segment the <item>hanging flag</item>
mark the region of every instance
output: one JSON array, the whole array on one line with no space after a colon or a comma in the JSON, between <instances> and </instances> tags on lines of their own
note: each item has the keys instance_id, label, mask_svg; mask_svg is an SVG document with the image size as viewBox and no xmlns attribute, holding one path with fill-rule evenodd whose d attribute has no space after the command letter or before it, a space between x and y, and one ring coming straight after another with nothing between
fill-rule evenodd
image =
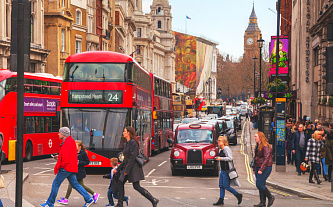
<instances>
[{"instance_id":1,"label":"hanging flag","mask_svg":"<svg viewBox=\"0 0 333 207\"><path fill-rule=\"evenodd\" d=\"M186 16L186 19L192 19L190 17Z\"/></svg>"}]
</instances>

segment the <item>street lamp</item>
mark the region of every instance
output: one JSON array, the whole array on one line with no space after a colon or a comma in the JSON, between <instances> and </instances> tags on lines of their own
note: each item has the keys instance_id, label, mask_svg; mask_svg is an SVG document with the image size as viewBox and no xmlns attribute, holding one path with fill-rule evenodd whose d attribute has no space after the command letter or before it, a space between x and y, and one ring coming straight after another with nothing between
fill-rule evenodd
<instances>
[{"instance_id":1,"label":"street lamp","mask_svg":"<svg viewBox=\"0 0 333 207\"><path fill-rule=\"evenodd\" d=\"M255 79L256 81L256 73L255 75L256 69L256 61L258 58L256 56L253 58L254 62L254 97L255 97L256 83Z\"/></svg>"},{"instance_id":2,"label":"street lamp","mask_svg":"<svg viewBox=\"0 0 333 207\"><path fill-rule=\"evenodd\" d=\"M260 62L260 69L259 74L260 72L259 76L260 74L260 78L259 87L260 85L259 92L259 96L261 96L261 65L262 53L262 49L264 41L261 36L260 39L257 40L260 50L260 58L259 56Z\"/></svg>"}]
</instances>

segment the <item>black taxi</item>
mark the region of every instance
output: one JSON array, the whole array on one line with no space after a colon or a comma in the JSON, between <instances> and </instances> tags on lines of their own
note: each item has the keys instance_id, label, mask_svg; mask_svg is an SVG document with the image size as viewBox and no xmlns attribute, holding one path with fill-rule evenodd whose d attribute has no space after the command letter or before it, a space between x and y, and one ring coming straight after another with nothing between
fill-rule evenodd
<instances>
[{"instance_id":1,"label":"black taxi","mask_svg":"<svg viewBox=\"0 0 333 207\"><path fill-rule=\"evenodd\" d=\"M176 129L174 139L168 139L169 144L173 144L170 156L171 167L172 175L178 175L180 171L201 170L207 170L211 175L217 176L219 172L218 163L214 158L218 155L218 147L217 145L218 133L215 125L211 123L198 123L180 124Z\"/></svg>"}]
</instances>

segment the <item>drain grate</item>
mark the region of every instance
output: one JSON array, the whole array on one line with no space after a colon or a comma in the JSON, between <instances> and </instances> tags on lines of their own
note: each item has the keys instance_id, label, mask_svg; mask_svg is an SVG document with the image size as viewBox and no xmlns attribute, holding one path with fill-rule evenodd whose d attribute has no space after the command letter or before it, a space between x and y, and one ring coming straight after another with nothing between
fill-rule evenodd
<instances>
[{"instance_id":1,"label":"drain grate","mask_svg":"<svg viewBox=\"0 0 333 207\"><path fill-rule=\"evenodd\" d=\"M8 198L3 198L1 199L3 206L4 207L15 207L15 203L11 200Z\"/></svg>"}]
</instances>

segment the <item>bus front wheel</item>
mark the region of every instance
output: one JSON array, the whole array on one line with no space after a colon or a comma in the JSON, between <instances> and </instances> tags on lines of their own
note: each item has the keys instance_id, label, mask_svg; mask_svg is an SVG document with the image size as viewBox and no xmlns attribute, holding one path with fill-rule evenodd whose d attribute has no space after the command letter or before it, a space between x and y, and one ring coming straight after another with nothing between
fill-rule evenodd
<instances>
[{"instance_id":1,"label":"bus front wheel","mask_svg":"<svg viewBox=\"0 0 333 207\"><path fill-rule=\"evenodd\" d=\"M29 142L26 143L25 152L25 156L24 160L27 161L31 161L33 156L33 147L31 143Z\"/></svg>"}]
</instances>

